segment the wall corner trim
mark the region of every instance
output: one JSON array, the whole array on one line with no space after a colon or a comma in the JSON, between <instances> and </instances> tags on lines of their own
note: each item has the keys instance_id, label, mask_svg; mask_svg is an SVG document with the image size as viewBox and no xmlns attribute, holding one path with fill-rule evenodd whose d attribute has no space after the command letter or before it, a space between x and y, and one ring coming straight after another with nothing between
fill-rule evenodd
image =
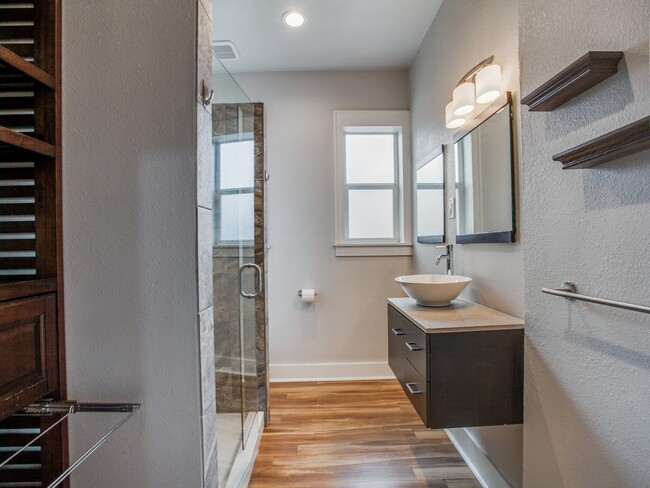
<instances>
[{"instance_id":1,"label":"wall corner trim","mask_svg":"<svg viewBox=\"0 0 650 488\"><path fill-rule=\"evenodd\" d=\"M513 488L500 473L488 457L474 442L464 428L456 428L454 429L443 429L483 488Z\"/></svg>"}]
</instances>

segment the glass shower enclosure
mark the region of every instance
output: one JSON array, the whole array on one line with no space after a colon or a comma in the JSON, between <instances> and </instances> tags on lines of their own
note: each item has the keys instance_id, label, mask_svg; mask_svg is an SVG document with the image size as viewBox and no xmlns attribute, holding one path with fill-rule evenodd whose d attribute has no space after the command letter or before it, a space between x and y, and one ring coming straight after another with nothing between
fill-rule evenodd
<instances>
[{"instance_id":1,"label":"glass shower enclosure","mask_svg":"<svg viewBox=\"0 0 650 488\"><path fill-rule=\"evenodd\" d=\"M213 216L213 261L215 368L219 486L238 486L231 478L237 477L238 459L257 439L252 436L260 422L260 413L267 413L266 356L266 311L264 237L264 141L262 104L252 102L216 57L213 57L213 81L215 96L212 102L212 135L215 158Z\"/></svg>"}]
</instances>

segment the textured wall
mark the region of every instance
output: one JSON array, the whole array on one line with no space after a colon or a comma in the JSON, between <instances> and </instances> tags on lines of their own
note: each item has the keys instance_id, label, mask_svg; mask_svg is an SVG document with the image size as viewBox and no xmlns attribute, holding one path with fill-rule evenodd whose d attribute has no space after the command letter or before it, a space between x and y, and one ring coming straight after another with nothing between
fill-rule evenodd
<instances>
[{"instance_id":1,"label":"textured wall","mask_svg":"<svg viewBox=\"0 0 650 488\"><path fill-rule=\"evenodd\" d=\"M454 0L443 3L427 34L410 70L413 141L413 161L415 165L442 144L448 144L447 172L446 177L447 188L452 188L455 180L454 169L453 132L445 129L444 110L459 79L474 65L493 54L496 62L500 64L505 88L511 91L517 103L519 98L518 37L517 1L503 0L487 2L476 0ZM503 244L459 245L455 247L455 273L470 275L474 280L464 294L466 298L517 316L523 316L523 240L526 235L520 235L517 244ZM444 261L436 271L433 261L438 251L431 245L418 244L415 248L414 263L418 272L444 272ZM447 220L448 241L454 243L456 231L456 220ZM447 197L454 196L447 190Z\"/></svg>"},{"instance_id":2,"label":"textured wall","mask_svg":"<svg viewBox=\"0 0 650 488\"><path fill-rule=\"evenodd\" d=\"M649 444L650 366L650 316L581 302L572 303L542 294L540 288L559 286L563 280L572 280L584 294L650 304L649 230L650 226L650 150L595 169L562 171L550 156L650 114L649 50L648 27L650 4L647 0L627 0L621 3L586 0L578 2L521 0L520 5L520 47L522 91L525 95L589 50L620 50L626 52L618 74L550 113L530 113L522 109L522 141L524 184L523 219L525 239L526 327L528 340L526 355L524 451L524 486L528 488L565 487L616 488L650 486Z\"/></svg>"},{"instance_id":3,"label":"textured wall","mask_svg":"<svg viewBox=\"0 0 650 488\"><path fill-rule=\"evenodd\" d=\"M408 273L411 259L404 257L335 258L332 246L334 241L334 166L333 111L339 109L408 109L408 84L405 72L391 72L320 72L237 74L236 79L251 99L264 103L266 116L267 164L270 179L267 184L268 279L269 327L271 379L298 377L358 376L379 371L390 374L387 365L386 318L386 297L403 295L392 278ZM297 295L299 288L316 288L318 296L314 305L305 306Z\"/></svg>"},{"instance_id":4,"label":"textured wall","mask_svg":"<svg viewBox=\"0 0 650 488\"><path fill-rule=\"evenodd\" d=\"M73 486L86 488L199 487L202 482L198 355L196 209L196 112L194 103L196 0L161 0L94 2L68 0L64 2L63 38L63 141L65 301L69 394L70 398L89 401L141 401L142 409L73 475ZM120 416L77 414L70 422L71 455L73 459L102 435Z\"/></svg>"},{"instance_id":5,"label":"textured wall","mask_svg":"<svg viewBox=\"0 0 650 488\"><path fill-rule=\"evenodd\" d=\"M458 81L471 67L492 54L501 66L505 88L513 91L516 115L519 95L518 40L518 14L516 0L495 0L488 2L476 0L446 0L442 5L427 34L410 70L412 127L413 139L413 159L414 165L442 144L448 144L446 171L447 189L452 188L455 180L454 167L453 132L445 129L444 110ZM524 314L523 279L523 242L528 236L519 232L518 242L513 244L481 244L455 245L454 273L471 276L474 281L462 295L468 299L522 318ZM468 429L468 434L486 454L513 486L521 486L522 452L522 426ZM414 251L414 266L417 273L445 273L444 260L437 268L434 263L435 256L441 252L432 245L416 244ZM455 243L456 220L447 220L448 242ZM453 192L447 191L447 198L453 196ZM515 139L519 134L515 128Z\"/></svg>"}]
</instances>

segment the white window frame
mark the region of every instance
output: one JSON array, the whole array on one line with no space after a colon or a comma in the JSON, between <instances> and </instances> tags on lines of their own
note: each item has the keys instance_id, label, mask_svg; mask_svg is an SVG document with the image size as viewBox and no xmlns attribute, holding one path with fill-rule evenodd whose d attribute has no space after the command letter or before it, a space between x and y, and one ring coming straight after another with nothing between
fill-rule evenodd
<instances>
[{"instance_id":1,"label":"white window frame","mask_svg":"<svg viewBox=\"0 0 650 488\"><path fill-rule=\"evenodd\" d=\"M334 245L336 256L412 256L412 175L410 141L410 112L403 110L390 110L348 111L334 111L335 175L335 236ZM346 185L345 135L355 133L366 134L389 133L395 134L396 142L395 146L396 154L395 184L356 184ZM390 239L349 239L347 234L348 230L348 190L365 188L372 189L394 188L394 237Z\"/></svg>"}]
</instances>

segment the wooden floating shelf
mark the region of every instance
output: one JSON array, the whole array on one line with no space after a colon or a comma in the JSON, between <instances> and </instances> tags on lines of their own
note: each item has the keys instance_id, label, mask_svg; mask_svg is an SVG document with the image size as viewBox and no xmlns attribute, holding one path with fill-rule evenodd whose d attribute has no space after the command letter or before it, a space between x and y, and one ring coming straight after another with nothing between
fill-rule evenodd
<instances>
[{"instance_id":1,"label":"wooden floating shelf","mask_svg":"<svg viewBox=\"0 0 650 488\"><path fill-rule=\"evenodd\" d=\"M650 116L649 116L578 146L553 156L554 160L563 163L562 169L577 169L594 167L637 152L650 148Z\"/></svg>"},{"instance_id":2,"label":"wooden floating shelf","mask_svg":"<svg viewBox=\"0 0 650 488\"><path fill-rule=\"evenodd\" d=\"M30 151L47 157L54 158L56 154L55 146L34 138L12 130L5 127L0 126L0 142L15 147Z\"/></svg>"},{"instance_id":3,"label":"wooden floating shelf","mask_svg":"<svg viewBox=\"0 0 650 488\"><path fill-rule=\"evenodd\" d=\"M33 64L27 61L4 46L0 46L0 61L13 68L30 78L54 90L56 86L55 78L53 76L42 70Z\"/></svg>"},{"instance_id":4,"label":"wooden floating shelf","mask_svg":"<svg viewBox=\"0 0 650 488\"><path fill-rule=\"evenodd\" d=\"M530 111L551 111L570 100L604 80L617 73L619 61L623 58L624 53L619 51L590 51L521 100L521 103L528 106Z\"/></svg>"}]
</instances>

